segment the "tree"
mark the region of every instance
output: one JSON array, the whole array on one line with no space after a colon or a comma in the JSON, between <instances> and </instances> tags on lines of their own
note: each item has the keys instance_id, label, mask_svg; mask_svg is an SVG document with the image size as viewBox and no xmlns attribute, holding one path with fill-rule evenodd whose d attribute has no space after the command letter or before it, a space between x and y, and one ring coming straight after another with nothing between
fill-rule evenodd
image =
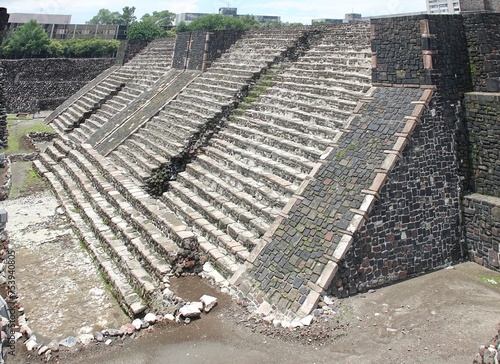
<instances>
[{"instance_id":1,"label":"tree","mask_svg":"<svg viewBox=\"0 0 500 364\"><path fill-rule=\"evenodd\" d=\"M198 18L193 21L187 26L188 30L194 31L201 30L244 30L249 29L253 26L247 22L240 18L218 14L211 14L206 16ZM179 26L178 25L178 32L183 30L179 30Z\"/></svg>"},{"instance_id":2,"label":"tree","mask_svg":"<svg viewBox=\"0 0 500 364\"><path fill-rule=\"evenodd\" d=\"M42 27L38 24L36 20L30 20L29 22L15 29L10 38L6 42L4 50L7 54L25 57L40 56L44 56L50 43L50 39Z\"/></svg>"},{"instance_id":3,"label":"tree","mask_svg":"<svg viewBox=\"0 0 500 364\"><path fill-rule=\"evenodd\" d=\"M154 10L151 16L148 12L141 17L141 21L148 21L160 26L165 26L172 25L175 18L176 14L171 12L167 10L163 10L158 12Z\"/></svg>"},{"instance_id":4,"label":"tree","mask_svg":"<svg viewBox=\"0 0 500 364\"><path fill-rule=\"evenodd\" d=\"M100 9L96 15L88 21L87 20L86 24L108 24L129 25L137 20L136 16L134 15L136 8L127 6L122 9L122 13L116 11L112 12L107 9Z\"/></svg>"},{"instance_id":5,"label":"tree","mask_svg":"<svg viewBox=\"0 0 500 364\"><path fill-rule=\"evenodd\" d=\"M120 16L121 16L119 12L111 12L110 10L106 9L102 8L104 9L100 9L96 15L88 21L87 20L86 24L119 24Z\"/></svg>"},{"instance_id":6,"label":"tree","mask_svg":"<svg viewBox=\"0 0 500 364\"><path fill-rule=\"evenodd\" d=\"M133 23L137 20L137 18L134 14L136 9L135 7L131 7L127 6L122 9L122 14L120 15L118 24L125 25L129 25Z\"/></svg>"},{"instance_id":7,"label":"tree","mask_svg":"<svg viewBox=\"0 0 500 364\"><path fill-rule=\"evenodd\" d=\"M127 32L127 40L144 40L148 41L165 36L167 35L164 30L157 25L149 21L142 21L133 23L128 27Z\"/></svg>"}]
</instances>

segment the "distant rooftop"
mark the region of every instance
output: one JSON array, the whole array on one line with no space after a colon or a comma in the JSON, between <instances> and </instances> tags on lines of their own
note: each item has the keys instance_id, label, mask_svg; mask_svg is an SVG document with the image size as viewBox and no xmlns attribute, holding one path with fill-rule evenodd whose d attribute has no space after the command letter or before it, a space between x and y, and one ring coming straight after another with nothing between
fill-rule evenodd
<instances>
[{"instance_id":1,"label":"distant rooftop","mask_svg":"<svg viewBox=\"0 0 500 364\"><path fill-rule=\"evenodd\" d=\"M72 15L52 14L45 14L23 13L10 13L9 23L19 23L24 24L28 22L33 19L37 21L38 23L43 24L70 24Z\"/></svg>"}]
</instances>

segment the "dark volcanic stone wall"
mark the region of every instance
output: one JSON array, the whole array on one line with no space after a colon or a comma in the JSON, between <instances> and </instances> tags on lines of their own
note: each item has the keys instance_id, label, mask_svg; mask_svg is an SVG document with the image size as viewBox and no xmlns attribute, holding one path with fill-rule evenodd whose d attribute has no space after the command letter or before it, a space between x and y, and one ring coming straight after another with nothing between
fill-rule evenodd
<instances>
[{"instance_id":1,"label":"dark volcanic stone wall","mask_svg":"<svg viewBox=\"0 0 500 364\"><path fill-rule=\"evenodd\" d=\"M368 220L355 237L354 243L342 264L338 274L331 287L332 293L341 297L419 274L459 260L463 254L459 243L461 239L459 212L460 184L452 130L439 111L443 103L438 97L434 97L420 124L416 128L403 154L402 159L391 172L389 178L380 192L380 199L376 202Z\"/></svg>"},{"instance_id":2,"label":"dark volcanic stone wall","mask_svg":"<svg viewBox=\"0 0 500 364\"><path fill-rule=\"evenodd\" d=\"M40 109L56 107L92 79L114 64L114 59L105 58L101 59L38 59L4 60L0 61L5 69L6 105L8 113L22 112L35 112Z\"/></svg>"},{"instance_id":3,"label":"dark volcanic stone wall","mask_svg":"<svg viewBox=\"0 0 500 364\"><path fill-rule=\"evenodd\" d=\"M491 269L500 270L500 198L477 194L473 194L465 197L463 202L464 206L464 221L467 239L467 245L470 259Z\"/></svg>"},{"instance_id":4,"label":"dark volcanic stone wall","mask_svg":"<svg viewBox=\"0 0 500 364\"><path fill-rule=\"evenodd\" d=\"M500 153L499 149L500 133L500 95L497 93L468 93L465 98L467 114L466 118L469 139L468 143L468 147L470 162L470 169L469 174L471 181L471 191L490 196L500 197Z\"/></svg>"},{"instance_id":5,"label":"dark volcanic stone wall","mask_svg":"<svg viewBox=\"0 0 500 364\"><path fill-rule=\"evenodd\" d=\"M6 115L7 110L6 106L5 87L5 72L3 67L0 62L0 149L7 148L8 144L8 135ZM6 8L0 7L0 42L3 40L4 30L7 24L9 17L9 15Z\"/></svg>"},{"instance_id":6,"label":"dark volcanic stone wall","mask_svg":"<svg viewBox=\"0 0 500 364\"><path fill-rule=\"evenodd\" d=\"M203 70L204 64L207 66L218 58L240 38L243 33L242 31L214 31L210 32L202 31L194 32L182 32L177 35L173 61L173 68L196 70ZM208 36L208 44L207 41L207 34Z\"/></svg>"},{"instance_id":7,"label":"dark volcanic stone wall","mask_svg":"<svg viewBox=\"0 0 500 364\"><path fill-rule=\"evenodd\" d=\"M475 91L479 91L500 92L500 13L480 13L478 14L464 14L463 19L467 35L467 43L470 61L470 71L472 75L474 88Z\"/></svg>"},{"instance_id":8,"label":"dark volcanic stone wall","mask_svg":"<svg viewBox=\"0 0 500 364\"><path fill-rule=\"evenodd\" d=\"M372 80L374 83L397 84L430 84L430 81L424 68L422 50L422 42L420 21L425 16L415 16L411 17L405 17L372 19L372 27L375 33L372 37L372 50L376 55L376 66L372 71Z\"/></svg>"}]
</instances>

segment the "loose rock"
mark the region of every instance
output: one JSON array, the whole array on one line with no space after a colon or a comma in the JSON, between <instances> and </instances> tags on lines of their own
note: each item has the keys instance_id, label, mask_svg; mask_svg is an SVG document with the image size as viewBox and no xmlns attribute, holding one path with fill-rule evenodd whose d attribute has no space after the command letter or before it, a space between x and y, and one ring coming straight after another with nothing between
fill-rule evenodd
<instances>
[{"instance_id":1,"label":"loose rock","mask_svg":"<svg viewBox=\"0 0 500 364\"><path fill-rule=\"evenodd\" d=\"M78 336L78 341L84 345L86 345L90 344L93 339L94 339L94 335L92 334L82 334Z\"/></svg>"},{"instance_id":2,"label":"loose rock","mask_svg":"<svg viewBox=\"0 0 500 364\"><path fill-rule=\"evenodd\" d=\"M66 338L60 341L59 340L59 345L62 346L70 348L74 347L77 343L77 339L75 337L71 336L70 336Z\"/></svg>"},{"instance_id":3,"label":"loose rock","mask_svg":"<svg viewBox=\"0 0 500 364\"><path fill-rule=\"evenodd\" d=\"M180 308L179 312L183 317L188 318L198 317L201 315L201 311L196 307L191 305L184 305L184 306Z\"/></svg>"},{"instance_id":4,"label":"loose rock","mask_svg":"<svg viewBox=\"0 0 500 364\"><path fill-rule=\"evenodd\" d=\"M156 322L157 321L157 317L156 315L152 313L145 314L144 321L150 323L148 324L152 324Z\"/></svg>"},{"instance_id":5,"label":"loose rock","mask_svg":"<svg viewBox=\"0 0 500 364\"><path fill-rule=\"evenodd\" d=\"M210 312L218 303L217 299L218 298L207 295L203 295L200 299L204 306L204 308L203 308L206 313Z\"/></svg>"}]
</instances>

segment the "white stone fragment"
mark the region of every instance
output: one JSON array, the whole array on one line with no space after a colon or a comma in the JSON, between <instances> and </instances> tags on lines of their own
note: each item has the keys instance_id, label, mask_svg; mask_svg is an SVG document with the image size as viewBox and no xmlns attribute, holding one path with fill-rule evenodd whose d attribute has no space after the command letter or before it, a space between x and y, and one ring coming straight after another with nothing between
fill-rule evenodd
<instances>
[{"instance_id":1,"label":"white stone fragment","mask_svg":"<svg viewBox=\"0 0 500 364\"><path fill-rule=\"evenodd\" d=\"M198 308L192 305L184 305L184 306L180 308L179 312L183 317L187 318L196 317L200 316L201 312Z\"/></svg>"},{"instance_id":2,"label":"white stone fragment","mask_svg":"<svg viewBox=\"0 0 500 364\"><path fill-rule=\"evenodd\" d=\"M298 328L303 326L303 325L299 319L294 319L291 323L291 327L294 328Z\"/></svg>"},{"instance_id":3,"label":"white stone fragment","mask_svg":"<svg viewBox=\"0 0 500 364\"><path fill-rule=\"evenodd\" d=\"M300 320L301 324L305 326L309 326L313 321L314 317L313 315L309 315L305 317Z\"/></svg>"},{"instance_id":4,"label":"white stone fragment","mask_svg":"<svg viewBox=\"0 0 500 364\"><path fill-rule=\"evenodd\" d=\"M207 313L211 311L218 303L218 302L217 298L209 295L203 295L200 299L200 300L204 306L204 311Z\"/></svg>"},{"instance_id":5,"label":"white stone fragment","mask_svg":"<svg viewBox=\"0 0 500 364\"><path fill-rule=\"evenodd\" d=\"M78 340L81 344L86 345L90 344L90 342L94 339L94 335L92 334L82 334L78 336Z\"/></svg>"},{"instance_id":6,"label":"white stone fragment","mask_svg":"<svg viewBox=\"0 0 500 364\"><path fill-rule=\"evenodd\" d=\"M25 342L25 345L28 351L30 351L34 349L38 344L37 345L36 338L33 336Z\"/></svg>"},{"instance_id":7,"label":"white stone fragment","mask_svg":"<svg viewBox=\"0 0 500 364\"><path fill-rule=\"evenodd\" d=\"M157 317L156 315L152 313L149 313L145 315L144 320L150 324L152 324L156 322L157 321Z\"/></svg>"},{"instance_id":8,"label":"white stone fragment","mask_svg":"<svg viewBox=\"0 0 500 364\"><path fill-rule=\"evenodd\" d=\"M135 328L136 330L140 330L143 324L143 321L140 319L138 318L133 320L132 324Z\"/></svg>"},{"instance_id":9,"label":"white stone fragment","mask_svg":"<svg viewBox=\"0 0 500 364\"><path fill-rule=\"evenodd\" d=\"M45 345L43 345L38 351L38 353L37 353L39 356L42 355L48 351L49 351L49 347Z\"/></svg>"},{"instance_id":10,"label":"white stone fragment","mask_svg":"<svg viewBox=\"0 0 500 364\"><path fill-rule=\"evenodd\" d=\"M106 339L105 345L110 345L112 343L112 339L108 339L107 341Z\"/></svg>"},{"instance_id":11,"label":"white stone fragment","mask_svg":"<svg viewBox=\"0 0 500 364\"><path fill-rule=\"evenodd\" d=\"M323 296L323 302L327 305L332 305L334 304L333 300L329 297L327 296Z\"/></svg>"},{"instance_id":12,"label":"white stone fragment","mask_svg":"<svg viewBox=\"0 0 500 364\"><path fill-rule=\"evenodd\" d=\"M272 323L274 327L279 327L277 326L281 325L281 320L277 319L274 319Z\"/></svg>"},{"instance_id":13,"label":"white stone fragment","mask_svg":"<svg viewBox=\"0 0 500 364\"><path fill-rule=\"evenodd\" d=\"M283 320L282 322L281 320L281 326L286 329L289 328L290 328L291 324L290 321Z\"/></svg>"},{"instance_id":14,"label":"white stone fragment","mask_svg":"<svg viewBox=\"0 0 500 364\"><path fill-rule=\"evenodd\" d=\"M197 310L203 311L204 305L202 302L198 301L194 301L189 304L195 307L199 309Z\"/></svg>"},{"instance_id":15,"label":"white stone fragment","mask_svg":"<svg viewBox=\"0 0 500 364\"><path fill-rule=\"evenodd\" d=\"M165 314L164 319L169 321L173 321L175 320L175 316L171 314Z\"/></svg>"}]
</instances>

